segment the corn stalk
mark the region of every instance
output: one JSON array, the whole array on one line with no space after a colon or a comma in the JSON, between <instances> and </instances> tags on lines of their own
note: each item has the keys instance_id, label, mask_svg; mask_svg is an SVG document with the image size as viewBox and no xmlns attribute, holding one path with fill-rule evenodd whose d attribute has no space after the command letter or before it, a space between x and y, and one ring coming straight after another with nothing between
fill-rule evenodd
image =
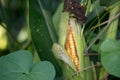
<instances>
[{"instance_id":1,"label":"corn stalk","mask_svg":"<svg viewBox=\"0 0 120 80\"><path fill-rule=\"evenodd\" d=\"M106 39L116 39L116 37L118 26L119 17L117 18L111 22L107 31L106 35ZM113 18L113 16L115 16L120 10L120 6L117 6L112 9L110 11L109 19Z\"/></svg>"}]
</instances>

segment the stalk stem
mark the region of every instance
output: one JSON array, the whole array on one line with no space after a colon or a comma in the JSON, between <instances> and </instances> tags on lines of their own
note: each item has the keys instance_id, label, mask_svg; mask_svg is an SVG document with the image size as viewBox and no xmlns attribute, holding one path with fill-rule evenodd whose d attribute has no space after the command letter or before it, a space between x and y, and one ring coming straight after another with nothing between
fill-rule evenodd
<instances>
[{"instance_id":1,"label":"stalk stem","mask_svg":"<svg viewBox=\"0 0 120 80\"><path fill-rule=\"evenodd\" d=\"M103 28L103 29L92 42L87 48L85 51L85 53L89 54L88 53L88 51L92 46L99 38L108 28L110 24L112 21L120 16L120 11L117 15L113 15L109 20L107 25L105 25L107 26Z\"/></svg>"}]
</instances>

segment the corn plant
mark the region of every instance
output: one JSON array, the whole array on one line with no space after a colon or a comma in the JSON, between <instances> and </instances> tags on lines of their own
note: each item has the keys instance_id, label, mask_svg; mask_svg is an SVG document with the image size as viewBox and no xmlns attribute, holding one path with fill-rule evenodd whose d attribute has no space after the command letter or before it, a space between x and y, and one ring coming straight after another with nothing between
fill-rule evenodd
<instances>
[{"instance_id":1,"label":"corn plant","mask_svg":"<svg viewBox=\"0 0 120 80\"><path fill-rule=\"evenodd\" d=\"M14 80L18 79L22 80L26 79L33 80L119 80L120 78L120 62L119 64L120 58L120 27L119 21L120 11L120 5L119 7L120 1L118 0L0 0L0 80ZM27 50L21 50L25 48Z\"/></svg>"}]
</instances>

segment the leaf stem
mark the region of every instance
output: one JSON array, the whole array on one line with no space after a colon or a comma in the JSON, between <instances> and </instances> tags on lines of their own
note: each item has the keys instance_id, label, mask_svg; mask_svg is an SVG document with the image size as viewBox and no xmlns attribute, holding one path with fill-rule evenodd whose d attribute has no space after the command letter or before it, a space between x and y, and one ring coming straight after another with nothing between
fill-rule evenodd
<instances>
[{"instance_id":1,"label":"leaf stem","mask_svg":"<svg viewBox=\"0 0 120 80\"><path fill-rule=\"evenodd\" d=\"M81 73L81 72L85 71L94 67L100 67L101 65L99 62L95 65L89 66L84 68L81 70L77 71L70 76L67 80L71 79L72 77L76 75Z\"/></svg>"},{"instance_id":2,"label":"leaf stem","mask_svg":"<svg viewBox=\"0 0 120 80\"><path fill-rule=\"evenodd\" d=\"M97 36L87 48L85 51L85 53L88 53L88 51L92 46L99 38L104 32L105 30L106 32L106 30L109 26L111 22L119 16L120 16L120 11L117 15L113 15L108 21L108 25L107 23L106 27L104 27L104 28Z\"/></svg>"}]
</instances>

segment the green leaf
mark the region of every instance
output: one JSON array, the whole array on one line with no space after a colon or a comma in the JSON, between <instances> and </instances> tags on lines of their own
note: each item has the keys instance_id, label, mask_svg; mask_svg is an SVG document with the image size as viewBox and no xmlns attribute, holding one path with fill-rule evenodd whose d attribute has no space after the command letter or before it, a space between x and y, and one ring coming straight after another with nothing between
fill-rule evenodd
<instances>
[{"instance_id":1,"label":"green leaf","mask_svg":"<svg viewBox=\"0 0 120 80\"><path fill-rule=\"evenodd\" d=\"M104 7L102 6L100 6L99 0L95 0L93 4L90 4L90 8L88 5L87 9L89 8L89 10L87 10L87 15L88 16L87 23L88 21L91 25L93 23L93 19L99 16L98 12L99 13L103 13L104 9ZM90 25L89 24L89 26L90 26Z\"/></svg>"},{"instance_id":2,"label":"green leaf","mask_svg":"<svg viewBox=\"0 0 120 80\"><path fill-rule=\"evenodd\" d=\"M104 41L100 48L101 50L101 61L103 66L109 73L110 74L114 75L115 76L120 77L120 61L119 63L120 59L120 43L119 45L120 42L115 40L108 40Z\"/></svg>"},{"instance_id":3,"label":"green leaf","mask_svg":"<svg viewBox=\"0 0 120 80\"><path fill-rule=\"evenodd\" d=\"M111 74L115 76L120 77L120 61L119 63L120 59L120 51L116 51L116 52L109 53L106 55L102 57L101 58L102 64L105 69Z\"/></svg>"},{"instance_id":4,"label":"green leaf","mask_svg":"<svg viewBox=\"0 0 120 80\"><path fill-rule=\"evenodd\" d=\"M114 4L120 0L100 0L100 4L103 6L110 6Z\"/></svg>"},{"instance_id":5,"label":"green leaf","mask_svg":"<svg viewBox=\"0 0 120 80\"><path fill-rule=\"evenodd\" d=\"M33 65L33 61L32 63L33 59L32 54L30 52L23 50L19 50L21 51L14 52L9 54L5 56L2 56L0 59L0 80L53 80L55 76L55 72L54 68L52 64L46 61L40 62L38 62Z\"/></svg>"},{"instance_id":6,"label":"green leaf","mask_svg":"<svg viewBox=\"0 0 120 80\"><path fill-rule=\"evenodd\" d=\"M54 15L52 20L53 20L54 25L56 30L56 32L59 32L60 20L61 14L63 10L63 3L60 3L57 9L57 10ZM59 33L57 33L57 34L58 34Z\"/></svg>"},{"instance_id":7,"label":"green leaf","mask_svg":"<svg viewBox=\"0 0 120 80\"><path fill-rule=\"evenodd\" d=\"M53 43L57 41L57 35L55 31L54 26L52 20L52 16L51 18L49 7L52 7L50 6L49 6L46 0L44 1L45 0L40 1L42 0L30 0L29 2L30 6L29 4L30 9L29 12L30 25L30 29L33 42L36 49L38 53L41 60L47 60L51 62L52 62L57 70L57 73L60 73L61 71L59 66L56 60L54 55L53 54L51 50ZM51 5L50 2L49 4Z\"/></svg>"},{"instance_id":8,"label":"green leaf","mask_svg":"<svg viewBox=\"0 0 120 80\"><path fill-rule=\"evenodd\" d=\"M55 76L55 72L54 67L51 65L52 64L47 61L42 61L44 62L39 62L34 65L31 70L31 74L34 79L35 80L53 80Z\"/></svg>"},{"instance_id":9,"label":"green leaf","mask_svg":"<svg viewBox=\"0 0 120 80\"><path fill-rule=\"evenodd\" d=\"M102 52L112 52L120 49L120 43L119 45L120 41L112 40L113 39L108 39L106 40L102 43L102 44L100 48Z\"/></svg>"}]
</instances>

